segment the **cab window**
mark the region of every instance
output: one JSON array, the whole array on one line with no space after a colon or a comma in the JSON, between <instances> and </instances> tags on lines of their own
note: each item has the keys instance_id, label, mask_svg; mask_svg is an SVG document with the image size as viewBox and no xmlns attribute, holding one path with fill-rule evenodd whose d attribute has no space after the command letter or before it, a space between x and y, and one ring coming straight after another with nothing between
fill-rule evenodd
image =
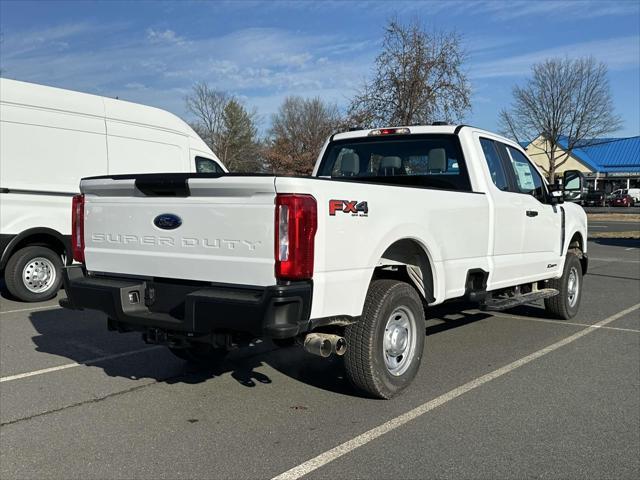
<instances>
[{"instance_id":1,"label":"cab window","mask_svg":"<svg viewBox=\"0 0 640 480\"><path fill-rule=\"evenodd\" d=\"M522 153L513 147L507 146L507 150L511 163L516 182L516 188L519 193L530 194L543 203L546 198L546 192L543 181L539 173Z\"/></svg>"},{"instance_id":2,"label":"cab window","mask_svg":"<svg viewBox=\"0 0 640 480\"><path fill-rule=\"evenodd\" d=\"M377 137L368 137L339 140L330 144L326 151L319 169L319 176L355 182L363 182L464 191L471 191L470 180L457 136L448 134L413 134L409 135L393 135Z\"/></svg>"},{"instance_id":3,"label":"cab window","mask_svg":"<svg viewBox=\"0 0 640 480\"><path fill-rule=\"evenodd\" d=\"M493 182L497 188L503 191L509 191L509 186L502 161L498 152L494 141L485 138L481 138L480 141L486 162Z\"/></svg>"},{"instance_id":4,"label":"cab window","mask_svg":"<svg viewBox=\"0 0 640 480\"><path fill-rule=\"evenodd\" d=\"M201 173L224 173L218 164L214 161L210 159L204 157L196 156L195 159L196 168L196 172Z\"/></svg>"}]
</instances>

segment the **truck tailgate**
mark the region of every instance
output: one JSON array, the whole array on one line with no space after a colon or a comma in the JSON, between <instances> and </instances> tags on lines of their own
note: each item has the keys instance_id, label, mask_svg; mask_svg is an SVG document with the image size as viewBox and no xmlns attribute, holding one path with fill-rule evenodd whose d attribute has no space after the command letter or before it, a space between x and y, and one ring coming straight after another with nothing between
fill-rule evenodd
<instances>
[{"instance_id":1,"label":"truck tailgate","mask_svg":"<svg viewBox=\"0 0 640 480\"><path fill-rule=\"evenodd\" d=\"M262 286L275 284L274 259L274 201L275 197L274 176L206 176L195 174L166 174L87 179L81 182L81 190L85 195L85 262L88 271L151 277L155 277Z\"/></svg>"}]
</instances>

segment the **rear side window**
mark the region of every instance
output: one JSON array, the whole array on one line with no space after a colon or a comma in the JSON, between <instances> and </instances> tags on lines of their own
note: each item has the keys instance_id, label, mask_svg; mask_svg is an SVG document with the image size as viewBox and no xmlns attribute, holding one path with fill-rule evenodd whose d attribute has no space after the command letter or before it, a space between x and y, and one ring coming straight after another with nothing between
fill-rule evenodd
<instances>
[{"instance_id":1,"label":"rear side window","mask_svg":"<svg viewBox=\"0 0 640 480\"><path fill-rule=\"evenodd\" d=\"M319 176L356 181L467 191L472 191L468 174L457 136L451 135L431 135L427 134L353 139L337 141L330 145L325 153L319 171Z\"/></svg>"},{"instance_id":2,"label":"rear side window","mask_svg":"<svg viewBox=\"0 0 640 480\"><path fill-rule=\"evenodd\" d=\"M210 159L203 157L197 156L195 158L196 168L196 172L201 173L224 173L218 164L214 161Z\"/></svg>"},{"instance_id":3,"label":"rear side window","mask_svg":"<svg viewBox=\"0 0 640 480\"><path fill-rule=\"evenodd\" d=\"M509 155L515 176L516 182L516 186L519 192L532 195L542 202L545 200L546 194L541 176L525 156L519 151L513 147L507 146L507 150Z\"/></svg>"},{"instance_id":4,"label":"rear side window","mask_svg":"<svg viewBox=\"0 0 640 480\"><path fill-rule=\"evenodd\" d=\"M509 186L502 161L498 152L494 141L485 138L481 138L480 141L484 156L490 172L492 180L498 189L505 191L509 191Z\"/></svg>"}]
</instances>

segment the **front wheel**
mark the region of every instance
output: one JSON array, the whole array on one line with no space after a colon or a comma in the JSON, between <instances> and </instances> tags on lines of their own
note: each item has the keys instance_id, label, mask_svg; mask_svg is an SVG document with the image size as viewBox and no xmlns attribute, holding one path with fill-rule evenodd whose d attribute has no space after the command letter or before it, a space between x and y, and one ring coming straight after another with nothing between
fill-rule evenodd
<instances>
[{"instance_id":1,"label":"front wheel","mask_svg":"<svg viewBox=\"0 0 640 480\"><path fill-rule=\"evenodd\" d=\"M412 381L416 375L422 359L425 339L424 312L421 299L415 289L405 282L385 279L373 281L370 286L360 320L344 329L348 347L344 357L347 376L353 385L374 397L386 399L392 398L406 388Z\"/></svg>"},{"instance_id":2,"label":"front wheel","mask_svg":"<svg viewBox=\"0 0 640 480\"><path fill-rule=\"evenodd\" d=\"M582 272L582 268L578 257L574 253L568 252L566 258L562 277L548 281L548 287L557 289L560 293L556 296L545 299L545 305L546 311L556 318L567 320L573 318L578 312L582 294L582 285L583 281Z\"/></svg>"},{"instance_id":3,"label":"front wheel","mask_svg":"<svg viewBox=\"0 0 640 480\"><path fill-rule=\"evenodd\" d=\"M47 247L39 246L28 246L17 251L9 258L5 270L5 277L6 287L13 296L23 301L32 302L47 300L55 296L61 286L63 265L60 255Z\"/></svg>"}]
</instances>

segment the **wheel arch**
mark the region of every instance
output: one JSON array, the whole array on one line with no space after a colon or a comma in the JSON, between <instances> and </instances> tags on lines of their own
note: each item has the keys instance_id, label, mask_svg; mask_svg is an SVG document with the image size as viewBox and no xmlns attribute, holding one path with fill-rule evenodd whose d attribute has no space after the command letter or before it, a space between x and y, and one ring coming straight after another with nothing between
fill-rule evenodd
<instances>
[{"instance_id":1,"label":"wheel arch","mask_svg":"<svg viewBox=\"0 0 640 480\"><path fill-rule=\"evenodd\" d=\"M567 252L573 250L573 251L578 250L576 253L580 261L583 275L587 273L588 262L585 253L585 240L583 234L579 231L575 231L572 236L571 236L566 248Z\"/></svg>"},{"instance_id":2,"label":"wheel arch","mask_svg":"<svg viewBox=\"0 0 640 480\"><path fill-rule=\"evenodd\" d=\"M413 237L406 237L393 241L381 254L372 274L371 282L379 278L395 278L400 279L414 286L420 295L427 304L433 303L436 297L435 292L435 273L433 260L429 251L423 243Z\"/></svg>"},{"instance_id":3,"label":"wheel arch","mask_svg":"<svg viewBox=\"0 0 640 480\"><path fill-rule=\"evenodd\" d=\"M0 258L0 269L4 269L10 257L17 251L22 248L30 246L44 246L50 248L57 253L66 257L66 265L72 264L71 251L71 242L70 235L64 235L57 231L46 227L36 227L24 231L15 236L6 246Z\"/></svg>"}]
</instances>

